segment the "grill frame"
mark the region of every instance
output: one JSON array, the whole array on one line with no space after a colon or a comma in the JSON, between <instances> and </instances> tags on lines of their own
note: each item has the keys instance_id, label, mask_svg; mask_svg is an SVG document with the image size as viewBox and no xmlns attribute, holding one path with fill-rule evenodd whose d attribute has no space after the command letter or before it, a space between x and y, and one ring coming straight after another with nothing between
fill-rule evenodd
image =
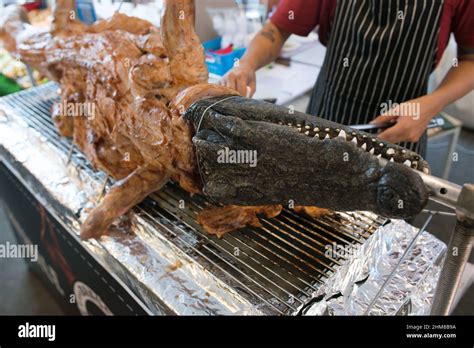
<instances>
[{"instance_id":1,"label":"grill frame","mask_svg":"<svg viewBox=\"0 0 474 348\"><path fill-rule=\"evenodd\" d=\"M389 221L367 212L338 213L333 217L323 217L319 219L312 219L286 209L280 216L272 219L262 218L262 228L246 228L229 233L220 239L207 234L197 223L195 218L198 211L204 206L210 204L203 196L192 197L174 184L168 184L164 189L151 195L143 202L134 208L134 212L154 226L153 232L157 238L165 238L206 269L234 289L265 314L296 314L299 308L310 300L311 295L328 276L337 271L338 265L344 261L344 257L330 258L324 255L326 246L336 242L342 245L353 245L362 244L380 226ZM31 128L39 132L61 155L67 157L71 151L71 164L76 167L81 176L87 176L96 182L102 183L107 179L103 172L93 170L84 155L71 145L70 139L60 137L50 118L53 103L59 100L58 85L52 82L32 89L2 98L2 105L8 109L7 114L16 115ZM179 208L180 200L184 201L184 209Z\"/></svg>"}]
</instances>

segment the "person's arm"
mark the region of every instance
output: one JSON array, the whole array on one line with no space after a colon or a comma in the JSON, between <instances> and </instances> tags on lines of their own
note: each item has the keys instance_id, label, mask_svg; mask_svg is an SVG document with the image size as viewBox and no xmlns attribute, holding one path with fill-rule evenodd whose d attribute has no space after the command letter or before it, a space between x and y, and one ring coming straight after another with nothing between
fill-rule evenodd
<instances>
[{"instance_id":1,"label":"person's arm","mask_svg":"<svg viewBox=\"0 0 474 348\"><path fill-rule=\"evenodd\" d=\"M270 21L268 21L259 33L252 40L246 52L235 67L224 76L220 84L234 89L244 96L250 97L255 93L256 85L256 78L255 71L275 60L279 55L284 43L291 34L281 30Z\"/></svg>"},{"instance_id":2,"label":"person's arm","mask_svg":"<svg viewBox=\"0 0 474 348\"><path fill-rule=\"evenodd\" d=\"M434 98L439 100L440 105L443 110L446 106L459 99L474 89L474 52L473 54L459 55L459 62L457 67L452 67L447 74L439 86L431 94Z\"/></svg>"},{"instance_id":3,"label":"person's arm","mask_svg":"<svg viewBox=\"0 0 474 348\"><path fill-rule=\"evenodd\" d=\"M373 120L372 123L387 122L396 122L396 124L379 134L378 138L394 143L405 141L416 142L423 134L431 119L441 112L448 105L467 94L474 89L474 54L461 54L459 58L458 66L452 66L441 83L432 93L413 100L408 101L403 104L412 103L414 107L407 108L401 107L389 111L388 115L382 115ZM420 110L419 114L415 115L404 115L402 110Z\"/></svg>"}]
</instances>

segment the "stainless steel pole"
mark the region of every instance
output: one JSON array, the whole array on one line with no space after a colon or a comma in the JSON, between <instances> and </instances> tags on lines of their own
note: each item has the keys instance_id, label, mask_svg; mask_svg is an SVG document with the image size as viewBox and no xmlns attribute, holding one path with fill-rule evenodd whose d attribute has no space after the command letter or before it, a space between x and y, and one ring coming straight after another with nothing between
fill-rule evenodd
<instances>
[{"instance_id":1,"label":"stainless steel pole","mask_svg":"<svg viewBox=\"0 0 474 348\"><path fill-rule=\"evenodd\" d=\"M456 207L457 222L449 242L446 258L439 278L433 302L431 313L433 315L449 315L461 278L464 269L471 252L472 246L474 239L474 184L465 184L462 189L457 202Z\"/></svg>"}]
</instances>

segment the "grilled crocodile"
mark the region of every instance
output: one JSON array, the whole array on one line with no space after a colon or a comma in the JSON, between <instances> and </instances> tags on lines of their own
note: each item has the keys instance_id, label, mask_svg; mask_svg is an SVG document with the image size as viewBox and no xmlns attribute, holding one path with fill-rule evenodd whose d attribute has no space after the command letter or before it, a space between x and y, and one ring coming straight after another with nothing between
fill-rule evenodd
<instances>
[{"instance_id":1,"label":"grilled crocodile","mask_svg":"<svg viewBox=\"0 0 474 348\"><path fill-rule=\"evenodd\" d=\"M346 211L355 210L370 210L386 217L409 218L419 213L426 203L428 195L423 183L414 170L429 172L429 166L419 155L398 146L381 141L374 136L328 121L264 102L243 98L231 89L209 84L203 49L194 31L194 2L190 0L166 0L160 30L147 21L117 13L110 19L86 26L75 20L74 1L58 0L51 31L34 31L26 22L19 8L7 8L0 20L0 38L11 52L61 85L62 103L89 103L94 105L93 112L84 111L72 118L59 107L53 111L53 119L61 135L70 136L95 167L109 173L116 181L97 206L86 216L81 228L81 239L98 238L114 221L151 193L160 189L171 179L192 194L203 194L216 204L204 210L197 219L209 232L219 234L247 225L259 226L258 213L274 218L286 204L313 215L328 213L326 209ZM254 155L252 162L227 158L222 154ZM386 166L379 164L381 156L389 162Z\"/></svg>"}]
</instances>

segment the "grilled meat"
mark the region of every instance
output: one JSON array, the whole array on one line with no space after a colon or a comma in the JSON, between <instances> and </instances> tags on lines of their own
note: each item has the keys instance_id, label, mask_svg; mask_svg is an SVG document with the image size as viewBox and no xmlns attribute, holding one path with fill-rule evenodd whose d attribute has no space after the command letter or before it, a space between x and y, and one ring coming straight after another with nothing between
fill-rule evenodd
<instances>
[{"instance_id":1,"label":"grilled meat","mask_svg":"<svg viewBox=\"0 0 474 348\"><path fill-rule=\"evenodd\" d=\"M427 164L414 153L380 141L372 136L317 118L237 96L235 91L224 87L207 84L207 73L203 49L194 31L194 2L190 0L166 0L160 30L147 21L117 13L110 19L86 26L75 20L73 0L60 0L57 5L51 31L34 31L26 24L20 8L7 8L0 20L0 40L21 59L61 85L61 103L88 104L72 117L59 107L53 111L53 120L62 135L71 137L95 167L107 172L117 181L94 210L90 212L81 228L81 238L99 237L115 219L172 179L191 194L201 193L226 206L205 209L197 220L212 233L219 234L247 225L258 225L258 214L274 217L291 201L301 206L317 205L324 208L345 210L368 209L386 216L409 217L419 212L426 202L427 194L420 178L402 163L420 170L428 170ZM245 163L223 163L217 157L220 150L254 151L258 162L252 167ZM376 155L395 161L384 167L380 166ZM303 211L319 214L328 212L314 208L298 208Z\"/></svg>"},{"instance_id":2,"label":"grilled meat","mask_svg":"<svg viewBox=\"0 0 474 348\"><path fill-rule=\"evenodd\" d=\"M283 207L280 205L256 206L242 206L228 205L223 207L217 207L217 206L206 208L198 215L198 222L210 233L221 237L226 233L236 229L242 228L246 226L261 227L258 215L270 218L278 216L281 212Z\"/></svg>"},{"instance_id":3,"label":"grilled meat","mask_svg":"<svg viewBox=\"0 0 474 348\"><path fill-rule=\"evenodd\" d=\"M216 202L232 205L255 205L290 204L304 206L315 206L335 210L368 210L387 217L405 218L417 215L429 197L421 179L410 167L428 172L429 168L426 162L416 154L398 146L387 143L367 134L336 123L290 110L286 108L237 96L222 96L197 101L187 111L184 118L194 125L196 132L193 138L204 194ZM248 161L222 161L222 153L246 153L253 150L257 158L256 166L249 165ZM378 160L383 157L390 162L383 167Z\"/></svg>"}]
</instances>

